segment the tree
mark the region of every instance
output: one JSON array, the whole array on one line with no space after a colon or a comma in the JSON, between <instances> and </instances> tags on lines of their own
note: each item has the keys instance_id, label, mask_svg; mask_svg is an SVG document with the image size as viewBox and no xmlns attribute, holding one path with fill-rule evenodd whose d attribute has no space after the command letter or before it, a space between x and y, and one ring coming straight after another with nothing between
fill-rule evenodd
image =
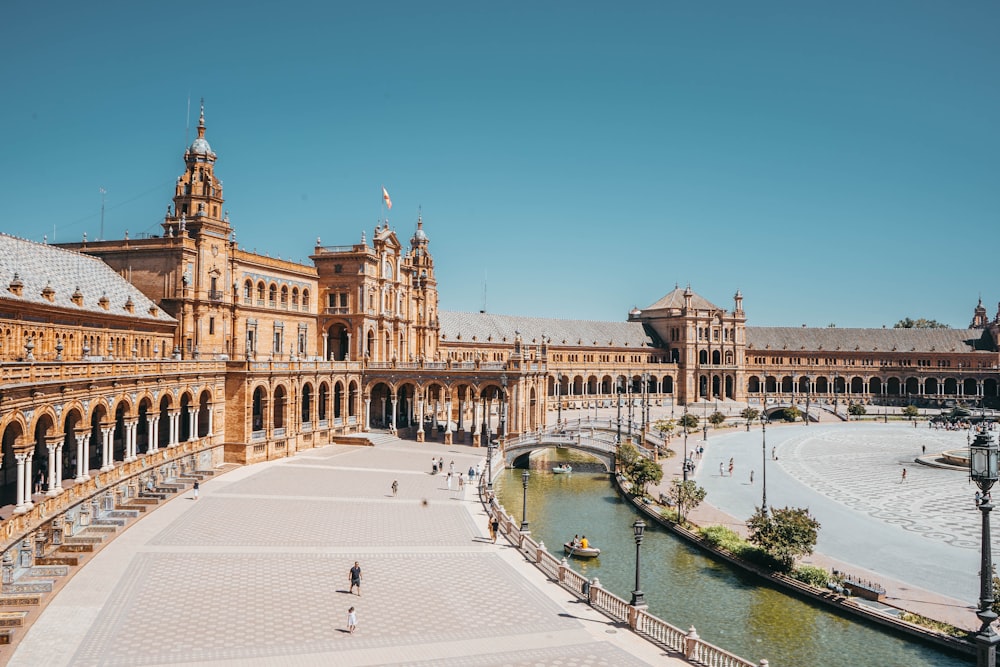
<instances>
[{"instance_id":1,"label":"tree","mask_svg":"<svg viewBox=\"0 0 1000 667\"><path fill-rule=\"evenodd\" d=\"M616 464L617 470L627 477L629 477L632 468L640 457L638 450L632 443L625 442L618 445L616 452Z\"/></svg>"},{"instance_id":2,"label":"tree","mask_svg":"<svg viewBox=\"0 0 1000 667\"><path fill-rule=\"evenodd\" d=\"M661 437L668 437L675 430L677 423L672 419L660 419L653 423L652 428L660 433Z\"/></svg>"},{"instance_id":3,"label":"tree","mask_svg":"<svg viewBox=\"0 0 1000 667\"><path fill-rule=\"evenodd\" d=\"M940 323L933 319L929 320L924 318L920 318L916 320L907 317L894 324L894 328L906 328L929 329L945 329L950 328L948 324Z\"/></svg>"},{"instance_id":4,"label":"tree","mask_svg":"<svg viewBox=\"0 0 1000 667\"><path fill-rule=\"evenodd\" d=\"M795 422L802 416L802 412L794 405L788 407L783 410L784 420L790 422Z\"/></svg>"},{"instance_id":5,"label":"tree","mask_svg":"<svg viewBox=\"0 0 1000 667\"><path fill-rule=\"evenodd\" d=\"M708 421L717 429L726 419L725 415L718 411L715 411L709 416Z\"/></svg>"},{"instance_id":6,"label":"tree","mask_svg":"<svg viewBox=\"0 0 1000 667\"><path fill-rule=\"evenodd\" d=\"M914 418L919 416L919 409L914 405L908 405L902 410L902 414L906 417L911 420Z\"/></svg>"},{"instance_id":7,"label":"tree","mask_svg":"<svg viewBox=\"0 0 1000 667\"><path fill-rule=\"evenodd\" d=\"M748 407L741 411L740 416L750 422L756 420L760 415L760 411L754 408Z\"/></svg>"},{"instance_id":8,"label":"tree","mask_svg":"<svg viewBox=\"0 0 1000 667\"><path fill-rule=\"evenodd\" d=\"M701 487L691 480L683 481L675 479L668 491L668 496L672 502L678 509L678 518L682 524L684 521L685 512L693 511L704 499L708 493Z\"/></svg>"},{"instance_id":9,"label":"tree","mask_svg":"<svg viewBox=\"0 0 1000 667\"><path fill-rule=\"evenodd\" d=\"M689 432L698 429L699 420L698 416L691 413L686 413L680 418L679 423L681 427L686 428Z\"/></svg>"},{"instance_id":10,"label":"tree","mask_svg":"<svg viewBox=\"0 0 1000 667\"><path fill-rule=\"evenodd\" d=\"M662 467L657 463L645 457L639 457L630 470L629 478L632 483L632 494L638 496L644 496L648 483L657 484L662 480L663 474Z\"/></svg>"},{"instance_id":11,"label":"tree","mask_svg":"<svg viewBox=\"0 0 1000 667\"><path fill-rule=\"evenodd\" d=\"M786 571L791 570L797 557L811 554L816 543L820 524L809 512L807 508L786 508L779 509L772 508L769 514L765 514L759 507L755 513L747 522L750 542L760 547L779 562Z\"/></svg>"},{"instance_id":12,"label":"tree","mask_svg":"<svg viewBox=\"0 0 1000 667\"><path fill-rule=\"evenodd\" d=\"M859 403L851 403L848 408L848 414L858 417L867 413L866 409L864 405Z\"/></svg>"}]
</instances>

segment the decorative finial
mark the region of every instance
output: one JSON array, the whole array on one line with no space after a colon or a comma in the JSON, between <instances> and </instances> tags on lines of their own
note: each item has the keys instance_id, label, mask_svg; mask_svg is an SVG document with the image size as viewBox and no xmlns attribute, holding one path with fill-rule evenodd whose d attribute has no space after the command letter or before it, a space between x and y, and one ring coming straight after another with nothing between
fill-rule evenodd
<instances>
[{"instance_id":1,"label":"decorative finial","mask_svg":"<svg viewBox=\"0 0 1000 667\"><path fill-rule=\"evenodd\" d=\"M204 127L204 98L202 97L200 101L200 110L199 127Z\"/></svg>"}]
</instances>

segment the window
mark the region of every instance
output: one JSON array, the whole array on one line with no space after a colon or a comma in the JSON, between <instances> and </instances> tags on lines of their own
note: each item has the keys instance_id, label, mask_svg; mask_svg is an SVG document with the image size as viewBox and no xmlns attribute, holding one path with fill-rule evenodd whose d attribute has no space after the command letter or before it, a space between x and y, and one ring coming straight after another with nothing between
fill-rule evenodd
<instances>
[{"instance_id":1,"label":"window","mask_svg":"<svg viewBox=\"0 0 1000 667\"><path fill-rule=\"evenodd\" d=\"M283 334L283 330L281 326L276 323L273 334L273 349L272 351L276 354L281 354L283 346L282 336Z\"/></svg>"},{"instance_id":2,"label":"window","mask_svg":"<svg viewBox=\"0 0 1000 667\"><path fill-rule=\"evenodd\" d=\"M303 309L308 308L309 306L309 294L308 290L303 290L302 295L302 305Z\"/></svg>"},{"instance_id":3,"label":"window","mask_svg":"<svg viewBox=\"0 0 1000 667\"><path fill-rule=\"evenodd\" d=\"M209 335L214 335L215 331L215 317L210 317L209 320Z\"/></svg>"},{"instance_id":4,"label":"window","mask_svg":"<svg viewBox=\"0 0 1000 667\"><path fill-rule=\"evenodd\" d=\"M244 290L244 297L245 301L251 301L253 294L253 287L251 281L245 281Z\"/></svg>"},{"instance_id":5,"label":"window","mask_svg":"<svg viewBox=\"0 0 1000 667\"><path fill-rule=\"evenodd\" d=\"M269 289L269 306L274 307L276 306L277 296L277 286L272 284Z\"/></svg>"}]
</instances>

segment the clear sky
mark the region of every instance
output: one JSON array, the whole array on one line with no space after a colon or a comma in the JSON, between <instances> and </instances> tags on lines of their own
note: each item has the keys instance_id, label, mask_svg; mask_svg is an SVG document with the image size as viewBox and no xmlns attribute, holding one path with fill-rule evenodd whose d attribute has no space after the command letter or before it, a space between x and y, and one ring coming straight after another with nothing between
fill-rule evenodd
<instances>
[{"instance_id":1,"label":"clear sky","mask_svg":"<svg viewBox=\"0 0 1000 667\"><path fill-rule=\"evenodd\" d=\"M903 317L930 318L965 328L980 294L992 318L1000 297L996 255L1000 224L1000 4L994 0L839 2L433 2L44 2L7 0L0 21L0 117L6 138L0 155L1 231L41 241L67 242L101 235L101 187L107 189L103 237L157 233L197 122L199 98L205 98L207 133L240 245L285 258L307 260L318 236L327 246L357 243L379 220L382 183L394 201L388 220L405 243L412 235L420 206L436 263L442 309L487 311L531 316L621 321L632 306L646 307L680 283L727 309L740 288L751 325L889 326Z\"/></svg>"}]
</instances>

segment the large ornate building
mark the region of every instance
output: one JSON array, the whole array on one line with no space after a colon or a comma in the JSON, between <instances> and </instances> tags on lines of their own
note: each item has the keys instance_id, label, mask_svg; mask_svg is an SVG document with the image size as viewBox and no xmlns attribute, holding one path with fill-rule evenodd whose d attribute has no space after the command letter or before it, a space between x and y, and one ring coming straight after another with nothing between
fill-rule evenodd
<instances>
[{"instance_id":1,"label":"large ornate building","mask_svg":"<svg viewBox=\"0 0 1000 667\"><path fill-rule=\"evenodd\" d=\"M876 329L748 327L741 293L734 294L731 311L679 286L645 309L633 309L622 323L441 311L429 236L420 218L407 242L385 223L353 243L330 247L317 240L308 265L274 258L241 248L224 207L222 182L215 173L217 155L207 142L204 110L158 236L49 246L0 235L0 435L0 504L14 504L14 514L26 518L44 493L45 517L102 489L109 477L124 484L138 475L168 475L172 466L255 462L330 442L340 435L382 427L409 436L478 445L491 435L515 434L540 427L557 404L570 409L610 406L621 400L666 406L721 403L733 411L741 405L809 401L835 420L850 402L934 405L957 403L994 405L998 403L1000 312L991 320L980 301L969 329ZM12 539L36 524L24 518L6 533Z\"/></svg>"}]
</instances>

